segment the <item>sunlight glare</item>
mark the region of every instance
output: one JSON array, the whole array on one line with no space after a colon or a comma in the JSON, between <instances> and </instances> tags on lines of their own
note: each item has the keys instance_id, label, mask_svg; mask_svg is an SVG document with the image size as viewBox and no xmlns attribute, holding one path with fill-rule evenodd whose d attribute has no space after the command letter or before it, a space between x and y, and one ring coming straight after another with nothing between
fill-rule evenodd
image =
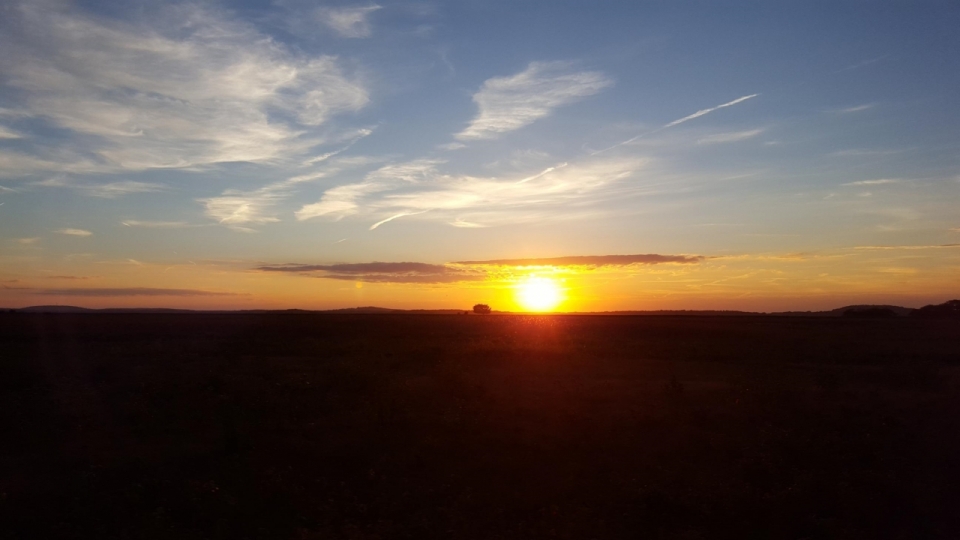
<instances>
[{"instance_id":1,"label":"sunlight glare","mask_svg":"<svg viewBox=\"0 0 960 540\"><path fill-rule=\"evenodd\" d=\"M525 308L531 311L549 311L555 308L562 300L561 290L556 281L550 278L531 276L524 282L519 285L517 291L518 302Z\"/></svg>"}]
</instances>

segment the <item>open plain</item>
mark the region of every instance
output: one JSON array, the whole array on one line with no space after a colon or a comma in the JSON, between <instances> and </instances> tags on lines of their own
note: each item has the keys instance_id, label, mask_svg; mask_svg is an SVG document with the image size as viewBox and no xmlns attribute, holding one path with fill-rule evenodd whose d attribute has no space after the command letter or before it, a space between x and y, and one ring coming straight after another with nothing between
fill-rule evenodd
<instances>
[{"instance_id":1,"label":"open plain","mask_svg":"<svg viewBox=\"0 0 960 540\"><path fill-rule=\"evenodd\" d=\"M571 538L957 538L960 534L960 320L767 317L247 314L0 314L0 520L4 538L466 538L470 539Z\"/></svg>"}]
</instances>

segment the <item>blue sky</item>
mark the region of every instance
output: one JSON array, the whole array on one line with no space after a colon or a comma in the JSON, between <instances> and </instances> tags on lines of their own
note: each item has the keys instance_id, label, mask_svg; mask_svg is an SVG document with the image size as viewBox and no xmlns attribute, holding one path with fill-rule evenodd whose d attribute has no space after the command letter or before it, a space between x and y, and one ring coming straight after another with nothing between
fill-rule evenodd
<instances>
[{"instance_id":1,"label":"blue sky","mask_svg":"<svg viewBox=\"0 0 960 540\"><path fill-rule=\"evenodd\" d=\"M635 306L697 306L785 306L814 294L820 301L892 299L915 303L960 292L956 243L960 242L960 8L950 2L410 2L338 3L279 0L272 2L175 3L30 1L4 3L0 35L0 257L7 304L29 304L71 289L101 289L113 301L125 300L122 291L164 282L170 291L213 289L269 305L289 305L253 281L282 279L289 290L311 283L310 305L335 308L358 300L335 294L339 279L304 271L281 276L257 269L274 264L320 265L407 261L440 266L465 261L592 255L653 254L700 256L703 277L685 275L656 294L634 282L608 302L595 290L573 307ZM368 276L357 267L356 282L397 285L363 300L444 307L461 301L446 276L428 294L410 284L409 268ZM720 279L777 274L789 287L773 290L748 277L754 287L707 294L702 288ZM774 269L767 262L778 257L807 261L835 258L832 268ZM168 278L184 265L203 266L205 273ZM184 295L157 293L158 301L176 305ZM634 277L641 263L610 266ZM751 268L730 269L732 261L752 260ZM56 284L54 275L85 280ZM765 299L748 305L743 294Z\"/></svg>"}]
</instances>

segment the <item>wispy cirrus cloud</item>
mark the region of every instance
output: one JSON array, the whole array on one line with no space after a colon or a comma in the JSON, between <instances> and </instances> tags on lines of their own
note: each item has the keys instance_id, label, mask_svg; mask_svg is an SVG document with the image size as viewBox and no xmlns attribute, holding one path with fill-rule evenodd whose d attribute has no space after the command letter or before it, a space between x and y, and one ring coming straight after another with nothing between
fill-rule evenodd
<instances>
[{"instance_id":1,"label":"wispy cirrus cloud","mask_svg":"<svg viewBox=\"0 0 960 540\"><path fill-rule=\"evenodd\" d=\"M899 179L874 179L872 180L864 180L851 182L842 184L842 185L847 186L872 186L883 185L896 184L902 181Z\"/></svg>"},{"instance_id":2,"label":"wispy cirrus cloud","mask_svg":"<svg viewBox=\"0 0 960 540\"><path fill-rule=\"evenodd\" d=\"M706 257L697 255L693 256L680 255L642 254L634 255L569 256L544 258L508 259L469 261L460 261L454 264L467 265L498 266L618 266L641 265L670 264L695 264L703 261Z\"/></svg>"},{"instance_id":3,"label":"wispy cirrus cloud","mask_svg":"<svg viewBox=\"0 0 960 540\"><path fill-rule=\"evenodd\" d=\"M872 251L877 250L881 251L890 250L926 250L951 249L960 248L960 243L951 243L947 244L923 245L907 245L885 246L880 245L874 246L857 246L852 249L859 250L867 250Z\"/></svg>"},{"instance_id":4,"label":"wispy cirrus cloud","mask_svg":"<svg viewBox=\"0 0 960 540\"><path fill-rule=\"evenodd\" d=\"M835 112L842 114L846 114L860 112L874 108L876 105L876 103L867 103L865 104L838 109Z\"/></svg>"},{"instance_id":5,"label":"wispy cirrus cloud","mask_svg":"<svg viewBox=\"0 0 960 540\"><path fill-rule=\"evenodd\" d=\"M472 269L443 265L414 262L373 262L367 263L321 265L296 264L268 265L257 267L259 271L289 273L331 279L370 282L399 283L447 283L484 280L488 275L484 272Z\"/></svg>"},{"instance_id":6,"label":"wispy cirrus cloud","mask_svg":"<svg viewBox=\"0 0 960 540\"><path fill-rule=\"evenodd\" d=\"M366 6L338 7L319 7L315 12L316 19L322 24L333 30L342 37L349 38L363 38L371 36L371 25L369 19L369 15L383 7L375 4Z\"/></svg>"},{"instance_id":7,"label":"wispy cirrus cloud","mask_svg":"<svg viewBox=\"0 0 960 540\"><path fill-rule=\"evenodd\" d=\"M895 149L847 149L845 150L836 151L829 154L830 156L843 157L864 157L888 155L896 154L903 152L903 150Z\"/></svg>"},{"instance_id":8,"label":"wispy cirrus cloud","mask_svg":"<svg viewBox=\"0 0 960 540\"><path fill-rule=\"evenodd\" d=\"M436 167L446 161L433 159L421 159L386 165L366 175L362 182L334 187L326 191L319 202L305 205L295 214L298 220L304 220L324 216L338 220L362 211L361 204L364 197L404 186L412 186L428 180L432 180L439 176Z\"/></svg>"},{"instance_id":9,"label":"wispy cirrus cloud","mask_svg":"<svg viewBox=\"0 0 960 540\"><path fill-rule=\"evenodd\" d=\"M30 185L45 187L56 187L72 189L85 195L102 198L112 199L132 194L160 192L168 189L165 185L154 183L131 181L120 181L101 184L79 183L70 180L62 176L57 176L33 183Z\"/></svg>"},{"instance_id":10,"label":"wispy cirrus cloud","mask_svg":"<svg viewBox=\"0 0 960 540\"><path fill-rule=\"evenodd\" d=\"M153 221L131 220L122 220L121 224L128 227L148 228L167 229L175 229L191 227L191 223L180 221Z\"/></svg>"},{"instance_id":11,"label":"wispy cirrus cloud","mask_svg":"<svg viewBox=\"0 0 960 540\"><path fill-rule=\"evenodd\" d=\"M0 41L6 53L0 61L6 84L21 96L20 109L74 135L54 149L34 140L31 150L0 155L0 166L10 165L19 170L56 170L74 172L186 168L233 161L268 162L306 151L313 143L307 132L336 114L359 110L370 100L364 84L345 73L337 58L330 56L307 57L262 34L254 26L208 4L182 4L157 8L157 12L134 23L85 15L67 4L41 1L20 3L5 11Z\"/></svg>"},{"instance_id":12,"label":"wispy cirrus cloud","mask_svg":"<svg viewBox=\"0 0 960 540\"><path fill-rule=\"evenodd\" d=\"M71 228L62 228L54 231L58 233L71 236L84 237L88 237L94 234L90 231L81 229Z\"/></svg>"},{"instance_id":13,"label":"wispy cirrus cloud","mask_svg":"<svg viewBox=\"0 0 960 540\"><path fill-rule=\"evenodd\" d=\"M605 190L643 167L647 160L632 156L605 159L589 159L573 164L562 163L533 174L520 174L503 177L480 177L447 174L439 170L445 161L426 159L388 165L369 174L361 182L339 186L327 190L319 202L303 206L295 215L300 220L322 217L336 220L355 215L368 215L383 223L400 216L422 215L428 219L435 219L461 227L481 227L489 224L488 219L500 223L524 221L524 216L540 210L559 214L566 203L576 203L581 206L603 199Z\"/></svg>"},{"instance_id":14,"label":"wispy cirrus cloud","mask_svg":"<svg viewBox=\"0 0 960 540\"><path fill-rule=\"evenodd\" d=\"M310 166L321 164L323 168L289 177L283 180L271 183L254 190L247 191L231 189L218 196L197 200L205 206L205 214L219 223L243 232L253 232L247 225L271 223L279 221L273 212L275 205L289 197L298 185L316 181L344 170L370 164L370 159L343 158L334 157L353 146L356 142L372 133L373 129L362 129L353 134L353 138L343 147L309 160L303 165Z\"/></svg>"},{"instance_id":15,"label":"wispy cirrus cloud","mask_svg":"<svg viewBox=\"0 0 960 540\"><path fill-rule=\"evenodd\" d=\"M752 138L764 132L764 129L752 129L754 130L749 130L734 132L720 133L711 135L698 139L698 144L716 144L738 142Z\"/></svg>"},{"instance_id":16,"label":"wispy cirrus cloud","mask_svg":"<svg viewBox=\"0 0 960 540\"><path fill-rule=\"evenodd\" d=\"M0 139L17 139L22 138L22 135L1 125L0 126Z\"/></svg>"},{"instance_id":17,"label":"wispy cirrus cloud","mask_svg":"<svg viewBox=\"0 0 960 540\"><path fill-rule=\"evenodd\" d=\"M488 79L472 98L480 110L468 127L454 136L460 141L494 139L504 133L519 129L549 115L557 108L568 105L599 92L614 83L602 73L595 71L575 71L569 62L532 62L525 70L515 75Z\"/></svg>"}]
</instances>

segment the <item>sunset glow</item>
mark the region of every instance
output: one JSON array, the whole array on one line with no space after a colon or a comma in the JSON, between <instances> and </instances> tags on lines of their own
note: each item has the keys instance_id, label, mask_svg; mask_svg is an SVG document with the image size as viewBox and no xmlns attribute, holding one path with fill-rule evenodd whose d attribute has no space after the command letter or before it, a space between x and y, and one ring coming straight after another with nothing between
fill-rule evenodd
<instances>
[{"instance_id":1,"label":"sunset glow","mask_svg":"<svg viewBox=\"0 0 960 540\"><path fill-rule=\"evenodd\" d=\"M0 22L0 181L0 308L55 304L89 307L160 307L202 309L334 309L364 306L463 310L481 301L501 309L588 311L680 309L819 310L850 304L893 304L917 307L960 296L960 168L956 160L960 119L960 45L947 4L859 11L808 6L688 9L681 3L620 3L601 10L586 2L337 3L322 7L310 2L116 2L104 10L89 2L11 0ZM530 268L551 268L529 283Z\"/></svg>"},{"instance_id":2,"label":"sunset glow","mask_svg":"<svg viewBox=\"0 0 960 540\"><path fill-rule=\"evenodd\" d=\"M545 312L554 310L562 300L562 292L560 287L554 279L543 277L531 276L523 282L517 288L517 297L519 302L525 309L530 311Z\"/></svg>"}]
</instances>

